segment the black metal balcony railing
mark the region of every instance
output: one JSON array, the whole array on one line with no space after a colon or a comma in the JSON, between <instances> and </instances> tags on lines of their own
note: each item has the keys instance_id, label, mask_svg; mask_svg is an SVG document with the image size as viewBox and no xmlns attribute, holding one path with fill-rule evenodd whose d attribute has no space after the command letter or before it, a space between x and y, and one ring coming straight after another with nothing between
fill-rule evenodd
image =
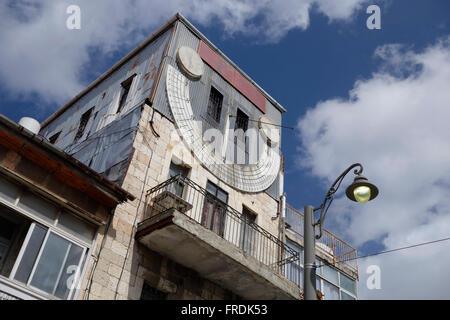
<instances>
[{"instance_id":1,"label":"black metal balcony railing","mask_svg":"<svg viewBox=\"0 0 450 320\"><path fill-rule=\"evenodd\" d=\"M300 271L299 254L287 246L275 236L255 223L250 222L238 211L220 200L191 180L181 175L177 175L147 191L146 197L147 207L147 218L153 217L173 208L184 214L242 250L248 255L268 266L275 272L289 278L295 264Z\"/></svg>"}]
</instances>

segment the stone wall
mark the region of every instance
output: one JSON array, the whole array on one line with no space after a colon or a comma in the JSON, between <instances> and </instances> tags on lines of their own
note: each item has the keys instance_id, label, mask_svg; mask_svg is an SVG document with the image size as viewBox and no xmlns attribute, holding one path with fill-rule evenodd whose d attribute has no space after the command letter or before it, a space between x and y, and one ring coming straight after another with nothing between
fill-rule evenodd
<instances>
[{"instance_id":1,"label":"stone wall","mask_svg":"<svg viewBox=\"0 0 450 320\"><path fill-rule=\"evenodd\" d=\"M135 241L134 236L137 224L145 218L145 192L151 188L168 179L169 168L172 159L179 160L191 168L189 178L204 187L208 179L229 193L229 205L241 213L243 204L257 214L256 223L278 237L277 202L264 192L256 194L243 194L222 183L193 158L190 152L179 139L174 124L147 105L144 105L134 143L132 158L122 187L136 196L136 200L119 205L116 209L106 239L102 240L107 226L102 227L99 233L82 287L84 288L78 298L82 299L87 296L91 299L139 299L144 281L156 289L168 294L167 299L232 299L239 298L232 293L204 279L198 274L152 251ZM91 281L89 293L85 295L95 261L104 240L104 243ZM159 136L154 135L150 122L153 117L153 128Z\"/></svg>"}]
</instances>

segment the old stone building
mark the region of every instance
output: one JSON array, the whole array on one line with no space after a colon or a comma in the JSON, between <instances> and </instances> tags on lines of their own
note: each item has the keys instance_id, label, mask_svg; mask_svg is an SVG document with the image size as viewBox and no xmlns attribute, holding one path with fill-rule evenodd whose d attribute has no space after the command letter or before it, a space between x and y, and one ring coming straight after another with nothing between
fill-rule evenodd
<instances>
[{"instance_id":1,"label":"old stone building","mask_svg":"<svg viewBox=\"0 0 450 320\"><path fill-rule=\"evenodd\" d=\"M177 14L131 52L43 123L40 135L56 147L116 184L136 198L118 205L110 216L110 223L100 225L90 245L89 255L83 263L84 272L77 292L70 297L74 299L301 299L301 214L287 206L283 188L283 157L281 153L281 117L286 110L252 80L181 15ZM325 291L325 297L356 298L357 268L350 263L341 263L357 252L337 238L329 236L330 241L318 244L318 258L330 265L328 269L319 270L319 289Z\"/></svg>"}]
</instances>

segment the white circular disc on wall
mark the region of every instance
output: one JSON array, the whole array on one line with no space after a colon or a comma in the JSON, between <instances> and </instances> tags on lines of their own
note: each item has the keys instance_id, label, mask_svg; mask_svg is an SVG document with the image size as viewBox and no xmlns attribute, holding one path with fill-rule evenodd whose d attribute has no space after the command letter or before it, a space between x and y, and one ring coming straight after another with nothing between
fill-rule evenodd
<instances>
[{"instance_id":1,"label":"white circular disc on wall","mask_svg":"<svg viewBox=\"0 0 450 320\"><path fill-rule=\"evenodd\" d=\"M196 51L191 48L186 46L183 46L178 49L177 54L177 60L181 68L185 72L190 76L194 78L199 78L202 76L204 69L203 61Z\"/></svg>"}]
</instances>

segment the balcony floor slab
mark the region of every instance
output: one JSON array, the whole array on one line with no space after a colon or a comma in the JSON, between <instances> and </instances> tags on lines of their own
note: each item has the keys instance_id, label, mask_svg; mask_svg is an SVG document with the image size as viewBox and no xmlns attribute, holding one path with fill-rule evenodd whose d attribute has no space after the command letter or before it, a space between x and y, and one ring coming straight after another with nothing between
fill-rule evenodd
<instances>
[{"instance_id":1,"label":"balcony floor slab","mask_svg":"<svg viewBox=\"0 0 450 320\"><path fill-rule=\"evenodd\" d=\"M222 238L215 233L205 228L184 214L172 209L164 213L147 219L140 223L135 237L140 243L180 264L196 271L203 277L231 291L245 299L266 300L283 300L300 299L300 292L297 285L226 240Z\"/></svg>"}]
</instances>

